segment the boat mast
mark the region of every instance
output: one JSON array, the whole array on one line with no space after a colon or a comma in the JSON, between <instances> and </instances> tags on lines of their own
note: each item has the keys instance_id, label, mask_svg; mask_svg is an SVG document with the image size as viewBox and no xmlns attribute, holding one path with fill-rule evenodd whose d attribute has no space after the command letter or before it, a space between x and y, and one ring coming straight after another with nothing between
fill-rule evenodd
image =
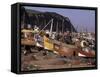
<instances>
[{"instance_id":1,"label":"boat mast","mask_svg":"<svg viewBox=\"0 0 100 77\"><path fill-rule=\"evenodd\" d=\"M52 31L53 25L53 18L51 21L50 33L50 37L52 35Z\"/></svg>"},{"instance_id":2,"label":"boat mast","mask_svg":"<svg viewBox=\"0 0 100 77\"><path fill-rule=\"evenodd\" d=\"M58 22L57 20L56 32L57 35L58 33Z\"/></svg>"},{"instance_id":3,"label":"boat mast","mask_svg":"<svg viewBox=\"0 0 100 77\"><path fill-rule=\"evenodd\" d=\"M63 32L64 22L64 18L62 21L62 34Z\"/></svg>"},{"instance_id":4,"label":"boat mast","mask_svg":"<svg viewBox=\"0 0 100 77\"><path fill-rule=\"evenodd\" d=\"M78 26L77 24L76 30L78 33Z\"/></svg>"},{"instance_id":5,"label":"boat mast","mask_svg":"<svg viewBox=\"0 0 100 77\"><path fill-rule=\"evenodd\" d=\"M51 19L41 30L40 32L44 30L52 21L53 24L53 19Z\"/></svg>"}]
</instances>

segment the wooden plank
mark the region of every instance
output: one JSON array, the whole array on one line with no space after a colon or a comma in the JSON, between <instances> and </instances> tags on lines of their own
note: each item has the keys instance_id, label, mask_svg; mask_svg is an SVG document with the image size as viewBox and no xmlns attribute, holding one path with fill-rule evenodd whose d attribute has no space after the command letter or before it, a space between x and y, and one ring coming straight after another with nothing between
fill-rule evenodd
<instances>
[{"instance_id":1,"label":"wooden plank","mask_svg":"<svg viewBox=\"0 0 100 77\"><path fill-rule=\"evenodd\" d=\"M21 45L28 45L32 46L36 45L36 42L34 40L22 39L21 40Z\"/></svg>"}]
</instances>

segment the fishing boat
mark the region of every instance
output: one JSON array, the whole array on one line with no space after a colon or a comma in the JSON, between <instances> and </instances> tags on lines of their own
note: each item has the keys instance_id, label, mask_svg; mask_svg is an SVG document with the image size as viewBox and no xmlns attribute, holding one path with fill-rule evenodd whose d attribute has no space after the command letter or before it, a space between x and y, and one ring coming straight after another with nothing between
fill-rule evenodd
<instances>
[{"instance_id":1,"label":"fishing boat","mask_svg":"<svg viewBox=\"0 0 100 77\"><path fill-rule=\"evenodd\" d=\"M29 38L30 36L30 39L26 38L28 39L23 38L25 39L21 39L21 45L26 46L34 46L38 48L41 48L45 50L50 51L57 54L57 55L64 56L72 56L87 57L95 57L95 52L93 51L87 51L89 52L85 51L82 51L81 49L74 45L64 43L55 39L52 39L53 30L52 32L53 26L53 19L51 19L42 29L36 32L38 34L39 34L43 31L46 31L44 30L50 23L51 25L50 29L47 33L48 34L50 37L49 38L44 35L42 36L43 40L41 40L41 43L35 40L33 35L33 38L30 34ZM35 33L35 29L33 30L21 30L23 31L20 31L24 33L24 37L26 33L33 34L31 33ZM46 34L46 32L44 32L45 34Z\"/></svg>"}]
</instances>

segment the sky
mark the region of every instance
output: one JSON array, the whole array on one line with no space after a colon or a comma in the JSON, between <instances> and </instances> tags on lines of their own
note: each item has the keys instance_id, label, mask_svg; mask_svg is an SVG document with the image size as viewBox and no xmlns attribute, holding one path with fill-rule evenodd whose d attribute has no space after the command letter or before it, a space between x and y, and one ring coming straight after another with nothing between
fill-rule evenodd
<instances>
[{"instance_id":1,"label":"sky","mask_svg":"<svg viewBox=\"0 0 100 77\"><path fill-rule=\"evenodd\" d=\"M82 31L82 29L86 31L86 28L88 32L95 32L95 11L93 10L86 10L74 9L70 9L56 8L52 8L48 7L50 8L46 7L35 7L25 6L26 9L30 9L42 12L55 12L63 16L68 17L75 28L77 28L78 32Z\"/></svg>"}]
</instances>

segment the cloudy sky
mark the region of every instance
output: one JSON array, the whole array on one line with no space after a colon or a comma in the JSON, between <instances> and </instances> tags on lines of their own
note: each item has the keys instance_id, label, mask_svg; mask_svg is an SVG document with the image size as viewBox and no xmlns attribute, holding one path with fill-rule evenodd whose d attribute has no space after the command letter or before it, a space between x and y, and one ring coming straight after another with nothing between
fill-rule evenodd
<instances>
[{"instance_id":1,"label":"cloudy sky","mask_svg":"<svg viewBox=\"0 0 100 77\"><path fill-rule=\"evenodd\" d=\"M76 29L77 27L78 32L79 31L83 30L81 29L86 30L87 28L88 32L95 32L95 11L93 10L87 10L73 9L69 9L55 8L39 7L32 7L28 6L30 7L25 6L26 9L30 9L39 11L44 12L55 12L59 14L69 18L71 22L74 26Z\"/></svg>"}]
</instances>

